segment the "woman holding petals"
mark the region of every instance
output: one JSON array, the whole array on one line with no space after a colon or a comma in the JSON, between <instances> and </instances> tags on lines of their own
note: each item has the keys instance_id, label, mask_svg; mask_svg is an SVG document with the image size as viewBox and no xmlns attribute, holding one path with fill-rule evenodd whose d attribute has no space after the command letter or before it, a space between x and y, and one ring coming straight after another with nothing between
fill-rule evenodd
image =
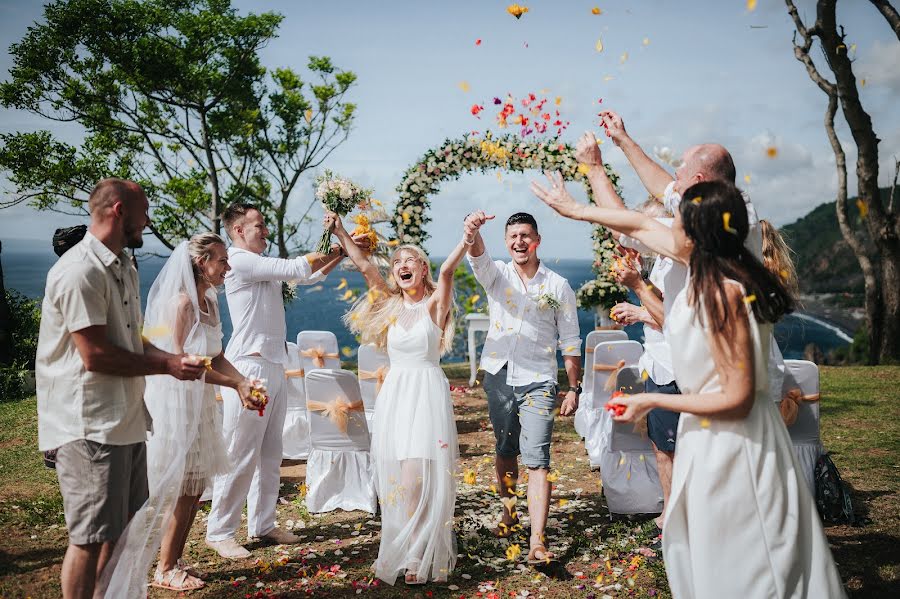
<instances>
[{"instance_id":1,"label":"woman holding petals","mask_svg":"<svg viewBox=\"0 0 900 599\"><path fill-rule=\"evenodd\" d=\"M204 232L177 246L150 289L144 330L157 346L170 351L191 353L208 368L204 380L182 381L160 376L147 376L145 402L152 416L153 430L147 445L150 498L129 525L106 572L105 597L145 596L146 570L159 547L159 561L151 586L178 591L194 590L205 586L200 575L181 560L188 533L197 511L199 497L214 475L228 471L230 463L224 446L214 384L236 389L246 409L263 411L265 403L265 389L260 382L242 376L222 354L222 331L216 292L229 268L224 242L218 235Z\"/></svg>"},{"instance_id":2,"label":"woman holding petals","mask_svg":"<svg viewBox=\"0 0 900 599\"><path fill-rule=\"evenodd\" d=\"M389 281L385 282L377 268L353 242L336 214L328 213L325 226L335 225L334 231L365 278L370 289L344 317L350 330L360 335L362 343L372 343L388 351L391 366L377 399L372 447L382 519L381 543L375 566L376 576L391 585L399 574L404 574L406 584L424 584L429 580L446 581L456 562L456 545L453 530L458 449L449 384L439 364L440 355L451 348L454 332L453 273L465 253L466 244L460 241L440 268L437 281L433 280L427 255L415 245L401 245L391 255Z\"/></svg>"},{"instance_id":3,"label":"woman holding petals","mask_svg":"<svg viewBox=\"0 0 900 599\"><path fill-rule=\"evenodd\" d=\"M643 418L651 408L661 408L681 412L669 500L666 509L662 543L669 583L674 597L711 598L734 596L759 597L845 597L815 505L798 468L790 438L770 394L767 368L772 324L794 308L794 302L784 283L747 250L744 243L749 229L746 205L739 190L725 182L701 182L684 191L671 229L640 213L579 204L569 195L559 174L548 175L551 189L532 183L534 194L563 216L608 226L689 267L689 281L676 298L664 325L666 339L677 340L679 351L672 353L674 372L681 395L645 393L617 398L615 421L630 422ZM605 193L616 193L608 178L604 183Z\"/></svg>"}]
</instances>

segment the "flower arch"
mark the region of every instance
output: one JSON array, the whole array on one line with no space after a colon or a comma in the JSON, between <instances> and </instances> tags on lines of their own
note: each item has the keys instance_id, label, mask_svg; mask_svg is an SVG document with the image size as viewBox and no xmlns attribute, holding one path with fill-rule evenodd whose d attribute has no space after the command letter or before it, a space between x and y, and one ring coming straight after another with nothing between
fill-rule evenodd
<instances>
[{"instance_id":1,"label":"flower arch","mask_svg":"<svg viewBox=\"0 0 900 599\"><path fill-rule=\"evenodd\" d=\"M545 170L558 170L566 181L576 181L584 184L589 200L594 201L586 175L586 167L578 164L573 147L556 139L542 140L526 140L513 135L494 137L489 134L483 138L472 135L457 139L448 139L439 147L428 151L413 165L406 170L402 181L396 190L399 198L392 221L396 241L422 245L429 237L424 228L431 220L427 213L430 203L430 195L437 192L441 183L447 180L457 179L464 173L479 171L483 173L500 168L513 172L523 172L528 169ZM610 268L615 260L615 243L608 230L600 226L595 226L592 234L594 251L593 269L596 277L578 289L578 306L586 309L598 306L607 308L627 298L627 291L609 276ZM618 175L606 164L606 172L618 191Z\"/></svg>"}]
</instances>

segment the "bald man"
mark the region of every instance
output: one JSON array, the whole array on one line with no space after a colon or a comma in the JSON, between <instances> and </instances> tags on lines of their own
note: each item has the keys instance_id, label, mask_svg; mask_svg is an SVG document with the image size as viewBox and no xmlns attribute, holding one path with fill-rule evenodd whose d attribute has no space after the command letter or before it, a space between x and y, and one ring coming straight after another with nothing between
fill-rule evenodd
<instances>
[{"instance_id":1,"label":"bald man","mask_svg":"<svg viewBox=\"0 0 900 599\"><path fill-rule=\"evenodd\" d=\"M88 204L91 215L90 227L82 240L63 255L48 272L42 312L36 360L39 449L43 451L58 448L56 464L69 540L61 571L63 597L92 598L98 579L128 521L148 498L145 441L150 422L143 400L144 375L167 374L183 380L196 380L206 371L195 358L163 352L141 337L142 321L138 276L125 249L142 247L142 232L148 223L148 201L142 189L134 182L113 178L101 180L91 193Z\"/></svg>"}]
</instances>

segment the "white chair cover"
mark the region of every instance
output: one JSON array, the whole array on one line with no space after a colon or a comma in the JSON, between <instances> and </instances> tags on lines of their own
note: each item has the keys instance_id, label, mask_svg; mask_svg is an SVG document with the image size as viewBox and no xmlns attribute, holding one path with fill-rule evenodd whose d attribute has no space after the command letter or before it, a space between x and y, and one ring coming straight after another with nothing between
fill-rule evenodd
<instances>
[{"instance_id":1,"label":"white chair cover","mask_svg":"<svg viewBox=\"0 0 900 599\"><path fill-rule=\"evenodd\" d=\"M329 331L301 331L297 337L297 346L299 347L301 368L307 373L316 368L341 369L341 364L338 349L338 344L335 334ZM321 360L315 359L319 353L324 354Z\"/></svg>"},{"instance_id":2,"label":"white chair cover","mask_svg":"<svg viewBox=\"0 0 900 599\"><path fill-rule=\"evenodd\" d=\"M608 341L624 341L628 339L627 334L622 330L596 330L588 333L585 342L585 356L583 361L585 370L582 383L583 391L574 418L574 427L583 440L587 433L586 418L593 382L593 378L587 370L590 366L594 350L597 344Z\"/></svg>"},{"instance_id":3,"label":"white chair cover","mask_svg":"<svg viewBox=\"0 0 900 599\"><path fill-rule=\"evenodd\" d=\"M306 395L303 370L298 346L288 341L288 362L285 369L287 396L287 402L286 415L283 430L283 459L305 460L308 458L310 449L309 434L309 425L306 406Z\"/></svg>"},{"instance_id":4,"label":"white chair cover","mask_svg":"<svg viewBox=\"0 0 900 599\"><path fill-rule=\"evenodd\" d=\"M361 393L365 408L366 418L371 433L376 405L376 399L382 383L390 367L390 361L387 353L370 344L359 346L358 355L358 376Z\"/></svg>"},{"instance_id":5,"label":"white chair cover","mask_svg":"<svg viewBox=\"0 0 900 599\"><path fill-rule=\"evenodd\" d=\"M608 451L608 443L612 420L609 414L604 407L611 393L605 390L607 380L614 372L610 370L597 370L597 366L613 367L622 362L627 366L636 366L643 351L641 344L632 340L600 342L595 348L589 361L586 380L590 378L591 392L588 399L584 404L586 408L585 423L585 445L589 458L590 465L592 469L601 467L601 458L604 452Z\"/></svg>"},{"instance_id":6,"label":"white chair cover","mask_svg":"<svg viewBox=\"0 0 900 599\"><path fill-rule=\"evenodd\" d=\"M373 463L369 453L370 439L358 383L355 375L350 371L330 369L314 369L306 372L307 408L310 431L310 453L308 458L306 479L307 489L306 505L310 512L327 512L337 509L350 510L362 510L374 514L377 503ZM338 400L360 406L347 412L346 430L342 430L336 420L328 416L326 412L310 409L311 402L320 402L330 404Z\"/></svg>"},{"instance_id":7,"label":"white chair cover","mask_svg":"<svg viewBox=\"0 0 900 599\"><path fill-rule=\"evenodd\" d=\"M819 401L801 401L799 407L796 421L788 429L794 448L801 474L806 481L811 492L814 496L814 473L816 461L824 451L820 438L819 421ZM817 396L819 392L819 374L817 364L803 360L785 360L785 373L782 397L794 389L800 389L803 396Z\"/></svg>"},{"instance_id":8,"label":"white chair cover","mask_svg":"<svg viewBox=\"0 0 900 599\"><path fill-rule=\"evenodd\" d=\"M618 423L610 419L609 451L602 453L600 466L603 492L606 497L608 508L611 513L625 514L646 513L661 513L663 505L663 494L658 474L654 451L644 427L639 427L632 423ZM639 368L635 366L622 369L618 373L615 388L629 394L643 393L644 387Z\"/></svg>"}]
</instances>

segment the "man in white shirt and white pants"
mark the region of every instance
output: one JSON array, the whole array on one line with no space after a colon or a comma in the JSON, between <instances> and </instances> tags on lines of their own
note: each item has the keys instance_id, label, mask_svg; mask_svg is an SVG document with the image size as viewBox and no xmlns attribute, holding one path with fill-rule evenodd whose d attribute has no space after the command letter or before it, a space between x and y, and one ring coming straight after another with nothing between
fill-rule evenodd
<instances>
[{"instance_id":1,"label":"man in white shirt and white pants","mask_svg":"<svg viewBox=\"0 0 900 599\"><path fill-rule=\"evenodd\" d=\"M267 244L268 231L262 215L253 205L236 203L225 210L222 220L232 244L228 251L231 270L225 278L226 294L233 330L224 355L244 374L265 381L269 401L262 415L242 408L239 398L233 390L223 388L223 433L232 464L232 471L214 480L212 505L208 520L206 543L223 557L234 559L247 558L251 553L234 540L245 501L248 508L248 536L280 543L297 543L300 537L276 527L276 508L280 483L280 467L282 459L282 436L287 403L284 367L287 362L286 325L282 294L282 282L311 283L319 279L318 270L329 271L343 258L339 245L326 255L318 253L287 259L262 256Z\"/></svg>"},{"instance_id":2,"label":"man in white shirt and white pants","mask_svg":"<svg viewBox=\"0 0 900 599\"><path fill-rule=\"evenodd\" d=\"M488 254L479 230L486 221L494 218L479 210L465 217L465 228L469 262L488 299L491 323L482 352L481 368L486 371L484 383L496 444L495 463L499 492L505 504L497 535L506 538L518 523L514 502L518 473L518 455L529 470L527 497L531 529L528 562L534 564L552 561L555 557L545 546L544 532L549 508L551 487L548 477L550 462L550 444L556 408L557 382L556 349L562 351L569 387L559 413L569 417L577 409L581 371L581 346L574 292L566 279L544 266L536 256L540 238L536 221L529 213L518 213L511 216L505 225L505 240L512 262L493 261Z\"/></svg>"}]
</instances>

